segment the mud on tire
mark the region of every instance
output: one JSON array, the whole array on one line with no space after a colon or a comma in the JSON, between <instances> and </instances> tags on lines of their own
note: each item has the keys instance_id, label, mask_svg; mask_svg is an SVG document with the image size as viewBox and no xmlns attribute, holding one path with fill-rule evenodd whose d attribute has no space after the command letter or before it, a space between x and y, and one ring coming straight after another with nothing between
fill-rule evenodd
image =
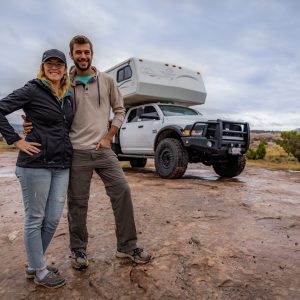
<instances>
[{"instance_id":1,"label":"mud on tire","mask_svg":"<svg viewBox=\"0 0 300 300\"><path fill-rule=\"evenodd\" d=\"M184 175L188 164L188 155L187 151L184 147L179 140L172 138L166 138L159 143L155 152L155 167L157 172L161 178L173 179L180 178Z\"/></svg>"},{"instance_id":2,"label":"mud on tire","mask_svg":"<svg viewBox=\"0 0 300 300\"><path fill-rule=\"evenodd\" d=\"M224 177L233 177L237 176L244 170L246 163L246 159L245 155L241 156L234 156L230 157L229 161L225 163L217 163L213 164L213 167L215 171L219 176Z\"/></svg>"},{"instance_id":3,"label":"mud on tire","mask_svg":"<svg viewBox=\"0 0 300 300\"><path fill-rule=\"evenodd\" d=\"M141 168L145 167L145 166L147 162L147 158L131 158L129 161L131 166L134 168Z\"/></svg>"}]
</instances>

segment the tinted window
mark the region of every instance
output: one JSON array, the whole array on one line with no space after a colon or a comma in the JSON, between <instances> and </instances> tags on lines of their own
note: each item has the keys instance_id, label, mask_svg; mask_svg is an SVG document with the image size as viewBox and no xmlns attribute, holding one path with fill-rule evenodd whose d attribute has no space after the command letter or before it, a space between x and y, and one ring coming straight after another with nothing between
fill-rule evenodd
<instances>
[{"instance_id":1,"label":"tinted window","mask_svg":"<svg viewBox=\"0 0 300 300\"><path fill-rule=\"evenodd\" d=\"M132 77L132 71L130 66L128 65L118 70L117 75L117 82L120 82L128 79Z\"/></svg>"},{"instance_id":2,"label":"tinted window","mask_svg":"<svg viewBox=\"0 0 300 300\"><path fill-rule=\"evenodd\" d=\"M162 111L165 116L176 116L195 115L200 115L200 113L195 110L191 109L191 108L179 106L171 105L159 105Z\"/></svg>"},{"instance_id":3,"label":"tinted window","mask_svg":"<svg viewBox=\"0 0 300 300\"><path fill-rule=\"evenodd\" d=\"M155 108L152 106L148 106L144 107L143 117L142 120L145 121L149 121L155 119L155 118L159 118L159 115Z\"/></svg>"},{"instance_id":4,"label":"tinted window","mask_svg":"<svg viewBox=\"0 0 300 300\"><path fill-rule=\"evenodd\" d=\"M131 122L137 121L137 109L133 109L129 114L127 121L128 123Z\"/></svg>"}]
</instances>

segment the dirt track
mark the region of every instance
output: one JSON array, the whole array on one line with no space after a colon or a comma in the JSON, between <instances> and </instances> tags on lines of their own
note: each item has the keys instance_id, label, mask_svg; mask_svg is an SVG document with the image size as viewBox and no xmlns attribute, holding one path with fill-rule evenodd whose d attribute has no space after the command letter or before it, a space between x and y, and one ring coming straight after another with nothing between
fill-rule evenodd
<instances>
[{"instance_id":1,"label":"dirt track","mask_svg":"<svg viewBox=\"0 0 300 300\"><path fill-rule=\"evenodd\" d=\"M132 189L139 240L139 244L156 256L150 264L136 266L126 260L119 260L114 257L115 246L114 223L111 207L101 182L95 177L92 182L88 221L90 236L88 252L90 259L90 268L81 272L71 269L69 259L66 208L53 241L48 251L47 262L56 264L68 281L67 285L57 290L48 290L34 285L31 281L24 278L24 268L25 260L22 227L24 215L19 185L13 174L16 152L2 152L0 156L0 187L1 191L0 206L1 215L0 232L1 259L0 286L0 299L148 299L300 299L300 173L272 171L261 169L247 168L237 179L219 179L212 170L201 165L193 165L187 172L184 178L179 180L163 180L158 177L151 166L141 171L125 168L125 173Z\"/></svg>"}]
</instances>

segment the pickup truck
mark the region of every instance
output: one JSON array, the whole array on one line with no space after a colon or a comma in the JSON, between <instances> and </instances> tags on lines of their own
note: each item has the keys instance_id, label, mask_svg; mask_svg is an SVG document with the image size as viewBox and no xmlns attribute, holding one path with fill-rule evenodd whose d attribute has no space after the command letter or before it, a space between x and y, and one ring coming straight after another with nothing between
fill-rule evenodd
<instances>
[{"instance_id":1,"label":"pickup truck","mask_svg":"<svg viewBox=\"0 0 300 300\"><path fill-rule=\"evenodd\" d=\"M248 123L223 120L208 120L190 106L203 105L207 95L203 80L200 72L186 68L180 65L132 57L110 68L106 72L115 79L124 99L124 103L127 110L126 116L120 129L113 142L112 148L118 156L119 160L129 160L132 167L145 167L148 158L154 158L156 171L163 178L179 178L183 176L189 163L202 163L213 167L218 176L233 177L239 175L245 167L245 154L249 146L250 129Z\"/></svg>"},{"instance_id":2,"label":"pickup truck","mask_svg":"<svg viewBox=\"0 0 300 300\"><path fill-rule=\"evenodd\" d=\"M118 156L119 160L129 160L132 167L145 167L148 158L154 158L156 171L160 177L170 179L181 178L184 174L189 163L202 163L209 166L211 165L217 174L223 177L234 177L239 175L244 169L246 160L245 154L249 146L249 127L248 123L237 122L222 120L206 120L197 110L187 107L178 105L162 103L149 103L133 107L128 110L123 123L113 142L112 147L114 151Z\"/></svg>"}]
</instances>

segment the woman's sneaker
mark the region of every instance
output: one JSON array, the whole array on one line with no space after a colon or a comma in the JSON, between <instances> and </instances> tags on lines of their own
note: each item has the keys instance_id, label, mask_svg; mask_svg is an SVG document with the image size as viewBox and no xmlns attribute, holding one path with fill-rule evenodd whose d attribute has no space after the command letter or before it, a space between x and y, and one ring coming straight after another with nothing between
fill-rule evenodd
<instances>
[{"instance_id":1,"label":"woman's sneaker","mask_svg":"<svg viewBox=\"0 0 300 300\"><path fill-rule=\"evenodd\" d=\"M28 267L26 267L25 277L28 279L34 279L35 275L35 270L28 269ZM57 268L53 266L47 266L46 268L47 270L56 274L59 274L59 272L58 268Z\"/></svg>"},{"instance_id":2,"label":"woman's sneaker","mask_svg":"<svg viewBox=\"0 0 300 300\"><path fill-rule=\"evenodd\" d=\"M58 275L52 272L48 272L48 274L42 279L38 279L37 275L36 277L35 275L34 280L35 284L43 286L47 288L57 288L63 286L66 282L66 280Z\"/></svg>"},{"instance_id":3,"label":"woman's sneaker","mask_svg":"<svg viewBox=\"0 0 300 300\"><path fill-rule=\"evenodd\" d=\"M153 257L141 248L135 248L134 250L127 252L119 251L119 249L116 253L116 257L119 258L130 258L133 262L141 264L143 264L147 263L153 259Z\"/></svg>"},{"instance_id":4,"label":"woman's sneaker","mask_svg":"<svg viewBox=\"0 0 300 300\"><path fill-rule=\"evenodd\" d=\"M73 268L79 270L87 268L89 264L87 257L87 256L84 250L73 250L70 257L71 259L71 264Z\"/></svg>"}]
</instances>

